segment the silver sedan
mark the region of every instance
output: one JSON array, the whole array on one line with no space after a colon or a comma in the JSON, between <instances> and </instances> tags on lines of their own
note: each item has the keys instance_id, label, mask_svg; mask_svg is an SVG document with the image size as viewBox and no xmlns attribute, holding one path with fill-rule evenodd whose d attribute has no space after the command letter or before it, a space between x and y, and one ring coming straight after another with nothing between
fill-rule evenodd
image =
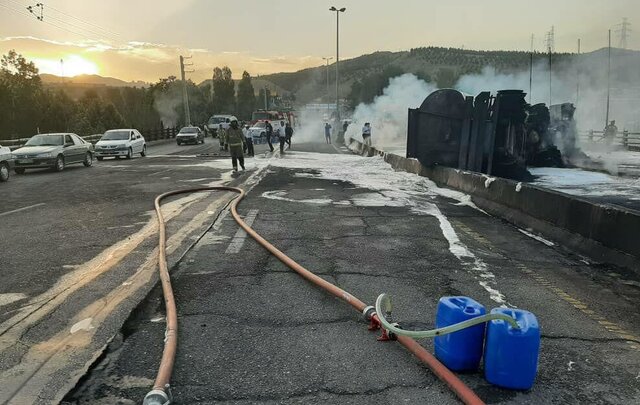
<instances>
[{"instance_id":1,"label":"silver sedan","mask_svg":"<svg viewBox=\"0 0 640 405\"><path fill-rule=\"evenodd\" d=\"M26 169L39 168L50 168L56 171L63 171L67 164L80 163L87 167L92 166L94 157L93 146L91 143L85 141L76 134L66 133L56 133L52 134L42 134L36 135L29 139L24 146L14 151L13 154L15 158L14 169L17 174L23 174Z\"/></svg>"}]
</instances>

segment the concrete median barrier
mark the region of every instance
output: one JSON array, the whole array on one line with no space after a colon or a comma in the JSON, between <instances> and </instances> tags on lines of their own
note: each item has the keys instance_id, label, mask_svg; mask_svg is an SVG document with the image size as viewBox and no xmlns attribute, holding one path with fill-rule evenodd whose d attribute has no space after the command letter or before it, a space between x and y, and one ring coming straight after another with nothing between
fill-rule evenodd
<instances>
[{"instance_id":1,"label":"concrete median barrier","mask_svg":"<svg viewBox=\"0 0 640 405\"><path fill-rule=\"evenodd\" d=\"M519 227L529 229L552 240L558 241L560 245L598 262L610 263L640 272L640 244L638 240L640 233L640 214L631 210L594 203L578 197L532 185L501 178L494 178L483 174L439 166L425 167L416 160L384 152L351 139L347 146L354 153L364 156L380 156L396 170L400 170L427 177L440 186L456 189L470 195L476 205L491 214L502 218Z\"/></svg>"}]
</instances>

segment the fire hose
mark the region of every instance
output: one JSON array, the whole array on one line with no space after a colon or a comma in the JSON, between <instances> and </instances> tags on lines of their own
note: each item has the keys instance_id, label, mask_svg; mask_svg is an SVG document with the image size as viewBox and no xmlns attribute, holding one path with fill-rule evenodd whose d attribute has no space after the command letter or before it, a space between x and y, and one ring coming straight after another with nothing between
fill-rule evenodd
<instances>
[{"instance_id":1,"label":"fire hose","mask_svg":"<svg viewBox=\"0 0 640 405\"><path fill-rule=\"evenodd\" d=\"M369 330L382 329L383 336L378 340L389 340L387 331L393 331L396 340L432 370L435 375L448 386L463 403L469 405L484 405L483 401L452 372L441 363L421 345L411 337L395 332L404 331L391 324L382 316L384 324L373 306L368 306L355 296L325 280L308 270L286 255L257 233L243 221L237 211L237 207L246 194L243 189L233 187L217 186L185 189L167 192L158 196L154 202L158 223L159 232L158 261L159 275L163 291L166 313L166 321L165 342L161 361L153 388L145 397L142 405L169 405L172 400L170 381L176 356L178 327L177 311L166 258L166 232L161 207L162 200L174 195L213 191L231 191L239 194L231 203L230 210L234 219L243 230L283 263L304 278L352 306L370 322ZM377 306L386 303L390 313L390 303L386 297L377 299Z\"/></svg>"}]
</instances>

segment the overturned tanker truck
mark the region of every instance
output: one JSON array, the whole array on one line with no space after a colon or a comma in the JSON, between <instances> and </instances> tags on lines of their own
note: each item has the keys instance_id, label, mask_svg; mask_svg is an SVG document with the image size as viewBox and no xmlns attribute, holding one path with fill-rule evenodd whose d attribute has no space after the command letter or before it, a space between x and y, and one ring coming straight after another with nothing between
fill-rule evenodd
<instances>
[{"instance_id":1,"label":"overturned tanker truck","mask_svg":"<svg viewBox=\"0 0 640 405\"><path fill-rule=\"evenodd\" d=\"M409 109L407 149L407 157L417 158L424 166L441 165L524 181L530 181L534 179L525 167L532 166L566 167L572 156L583 155L576 146L576 128L573 116L575 109L571 103L555 105L549 109L545 104L528 105L525 100L526 93L520 90L501 90L494 96L489 92L482 92L475 97L467 96L454 89L442 89L431 93L418 109ZM562 148L563 156L556 145Z\"/></svg>"}]
</instances>

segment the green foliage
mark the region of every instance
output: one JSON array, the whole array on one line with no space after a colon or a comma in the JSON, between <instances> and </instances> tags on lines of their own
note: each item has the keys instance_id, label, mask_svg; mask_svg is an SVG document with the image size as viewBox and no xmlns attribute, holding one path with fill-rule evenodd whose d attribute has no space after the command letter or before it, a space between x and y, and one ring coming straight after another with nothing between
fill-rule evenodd
<instances>
[{"instance_id":1,"label":"green foliage","mask_svg":"<svg viewBox=\"0 0 640 405\"><path fill-rule=\"evenodd\" d=\"M256 100L254 88L252 84L250 74L244 70L242 78L238 84L237 99L237 115L240 120L250 120L253 112L256 108Z\"/></svg>"},{"instance_id":2,"label":"green foliage","mask_svg":"<svg viewBox=\"0 0 640 405\"><path fill-rule=\"evenodd\" d=\"M225 66L223 68L215 67L213 75L213 108L216 113L234 113L236 108L235 99L235 84L232 78L232 73L229 67Z\"/></svg>"},{"instance_id":3,"label":"green foliage","mask_svg":"<svg viewBox=\"0 0 640 405\"><path fill-rule=\"evenodd\" d=\"M458 77L453 69L449 68L442 68L438 70L437 77L437 86L440 88L452 88L458 80Z\"/></svg>"},{"instance_id":4,"label":"green foliage","mask_svg":"<svg viewBox=\"0 0 640 405\"><path fill-rule=\"evenodd\" d=\"M389 84L390 79L407 73L400 67L393 65L389 65L380 72L371 74L360 80L353 81L350 92L347 97L350 108L354 108L361 103L370 103L378 96L382 95L384 90Z\"/></svg>"},{"instance_id":5,"label":"green foliage","mask_svg":"<svg viewBox=\"0 0 640 405\"><path fill-rule=\"evenodd\" d=\"M37 123L41 117L41 112L39 107L42 102L42 86L37 69L33 63L28 61L21 55L12 50L0 58L0 101L2 105L0 109L0 120L4 131L13 136L22 133L35 133L37 129Z\"/></svg>"}]
</instances>

